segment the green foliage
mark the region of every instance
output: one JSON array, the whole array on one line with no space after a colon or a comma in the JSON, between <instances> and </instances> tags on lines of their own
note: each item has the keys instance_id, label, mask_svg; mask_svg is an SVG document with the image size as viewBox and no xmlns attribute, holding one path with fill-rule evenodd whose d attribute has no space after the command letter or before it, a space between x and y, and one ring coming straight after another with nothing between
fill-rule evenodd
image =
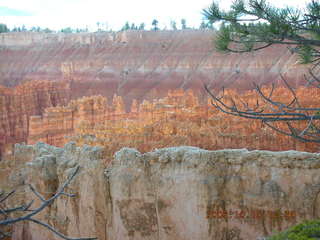
<instances>
[{"instance_id":1,"label":"green foliage","mask_svg":"<svg viewBox=\"0 0 320 240\"><path fill-rule=\"evenodd\" d=\"M211 6L203 10L203 14L207 20L212 24L222 22L221 26L214 40L215 47L218 51L227 53L229 52L240 53L260 50L268 47L274 44L284 44L292 53L296 53L300 58L300 63L313 65L308 69L311 77L308 81L308 85L320 88L320 79L319 75L320 61L320 2L317 0L309 0L310 2L305 9L298 9L289 7L283 8L277 8L272 6L265 0L234 0L230 8L230 10L226 11L220 8L216 0ZM231 106L222 101L220 97L216 97L208 90L215 103L216 108L225 113L249 119L259 119L264 124L281 134L292 137L303 142L320 143L320 116L318 113L320 108L316 107L311 108L305 107L301 107L294 91L281 74L281 77L292 94L294 101L288 105L284 103L275 102L270 96L263 96L264 100L268 102L272 107L271 113L265 114L264 108L260 109L258 103L255 111L246 107L246 110L239 110L236 103ZM287 128L280 127L275 123L283 121L287 123ZM298 127L299 120L304 126L305 127ZM255 89L262 95L258 85Z\"/></svg>"},{"instance_id":2,"label":"green foliage","mask_svg":"<svg viewBox=\"0 0 320 240\"><path fill-rule=\"evenodd\" d=\"M229 48L228 47L231 41L231 30L229 26L225 26L225 24L222 24L219 31L217 36L215 40L215 46L217 51L222 52L228 52L229 50Z\"/></svg>"},{"instance_id":3,"label":"green foliage","mask_svg":"<svg viewBox=\"0 0 320 240\"><path fill-rule=\"evenodd\" d=\"M145 26L145 25L146 24L142 23L138 26L134 24L136 23L131 23L131 24L127 21L123 27L122 27L121 31L132 30L144 30Z\"/></svg>"},{"instance_id":4,"label":"green foliage","mask_svg":"<svg viewBox=\"0 0 320 240\"><path fill-rule=\"evenodd\" d=\"M221 10L217 2L213 2L209 8L203 10L203 14L210 23L222 22L223 24L219 31L218 36L215 42L216 48L221 51L228 52L246 52L258 50L269 46L273 44L287 44L296 48L291 49L300 55L301 63L309 63L313 62L320 57L320 24L320 2L313 0L307 5L306 10L302 10L289 7L283 8L277 8L272 6L265 0L251 0L247 1L241 0L235 0L228 11Z\"/></svg>"},{"instance_id":5,"label":"green foliage","mask_svg":"<svg viewBox=\"0 0 320 240\"><path fill-rule=\"evenodd\" d=\"M12 30L12 32L22 32L31 31L34 29L32 28L29 30L27 29L25 25L20 26L22 27L14 27Z\"/></svg>"},{"instance_id":6,"label":"green foliage","mask_svg":"<svg viewBox=\"0 0 320 240\"><path fill-rule=\"evenodd\" d=\"M181 19L181 28L183 29L187 29L186 20L185 19Z\"/></svg>"},{"instance_id":7,"label":"green foliage","mask_svg":"<svg viewBox=\"0 0 320 240\"><path fill-rule=\"evenodd\" d=\"M68 33L77 33L88 32L88 28L82 29L83 28L78 28L74 29L70 27L66 27L68 28L64 28L59 31L61 32L70 34ZM52 30L48 29L43 29L45 30L43 31L47 31L49 30L49 32ZM101 29L98 29L98 31L101 31Z\"/></svg>"},{"instance_id":8,"label":"green foliage","mask_svg":"<svg viewBox=\"0 0 320 240\"><path fill-rule=\"evenodd\" d=\"M203 21L200 23L199 29L214 29L213 24L211 22L207 22Z\"/></svg>"},{"instance_id":9,"label":"green foliage","mask_svg":"<svg viewBox=\"0 0 320 240\"><path fill-rule=\"evenodd\" d=\"M14 27L12 30L12 32L21 32L21 28L19 27Z\"/></svg>"},{"instance_id":10,"label":"green foliage","mask_svg":"<svg viewBox=\"0 0 320 240\"><path fill-rule=\"evenodd\" d=\"M130 29L130 25L128 21L127 21L123 27L122 27L121 31L125 31Z\"/></svg>"},{"instance_id":11,"label":"green foliage","mask_svg":"<svg viewBox=\"0 0 320 240\"><path fill-rule=\"evenodd\" d=\"M37 32L52 33L53 31L51 29L47 28L42 29L41 27L37 26L38 27L34 26L32 27L28 30L26 31ZM11 31L17 31L17 28L15 28ZM77 29L77 33L78 31L80 29ZM83 30L81 29L81 31L85 31Z\"/></svg>"},{"instance_id":12,"label":"green foliage","mask_svg":"<svg viewBox=\"0 0 320 240\"><path fill-rule=\"evenodd\" d=\"M313 54L312 48L308 45L303 45L305 46L301 46L297 48L300 59L300 63L302 64L306 64L311 62L312 60L312 52Z\"/></svg>"},{"instance_id":13,"label":"green foliage","mask_svg":"<svg viewBox=\"0 0 320 240\"><path fill-rule=\"evenodd\" d=\"M270 240L316 240L320 239L320 220L310 220L290 228L286 231L277 234L267 239Z\"/></svg>"},{"instance_id":14,"label":"green foliage","mask_svg":"<svg viewBox=\"0 0 320 240\"><path fill-rule=\"evenodd\" d=\"M74 30L72 31L76 31L74 32L79 33L88 32L88 28L86 27L87 28L82 29L84 28L77 28Z\"/></svg>"},{"instance_id":15,"label":"green foliage","mask_svg":"<svg viewBox=\"0 0 320 240\"><path fill-rule=\"evenodd\" d=\"M203 20L200 24L199 29L206 29L206 24Z\"/></svg>"},{"instance_id":16,"label":"green foliage","mask_svg":"<svg viewBox=\"0 0 320 240\"><path fill-rule=\"evenodd\" d=\"M221 11L219 8L219 7L218 3L214 2L213 2L209 8L203 10L203 14L209 21L215 23L213 22L220 21L222 19L222 15L221 14L225 15L225 12Z\"/></svg>"},{"instance_id":17,"label":"green foliage","mask_svg":"<svg viewBox=\"0 0 320 240\"><path fill-rule=\"evenodd\" d=\"M9 30L6 24L4 24L0 23L0 33L9 32Z\"/></svg>"},{"instance_id":18,"label":"green foliage","mask_svg":"<svg viewBox=\"0 0 320 240\"><path fill-rule=\"evenodd\" d=\"M130 29L133 30L137 30L138 29L137 25L136 27L134 23L132 23Z\"/></svg>"},{"instance_id":19,"label":"green foliage","mask_svg":"<svg viewBox=\"0 0 320 240\"><path fill-rule=\"evenodd\" d=\"M42 29L38 26L39 27L32 26L34 27L31 27L30 31L33 32L40 32L41 30Z\"/></svg>"},{"instance_id":20,"label":"green foliage","mask_svg":"<svg viewBox=\"0 0 320 240\"><path fill-rule=\"evenodd\" d=\"M138 28L138 30L144 30L145 28L145 23L141 23Z\"/></svg>"},{"instance_id":21,"label":"green foliage","mask_svg":"<svg viewBox=\"0 0 320 240\"><path fill-rule=\"evenodd\" d=\"M172 30L177 30L176 22L175 21L171 21L170 23Z\"/></svg>"},{"instance_id":22,"label":"green foliage","mask_svg":"<svg viewBox=\"0 0 320 240\"><path fill-rule=\"evenodd\" d=\"M158 20L154 19L152 22L153 30L155 31L159 30L158 25Z\"/></svg>"},{"instance_id":23,"label":"green foliage","mask_svg":"<svg viewBox=\"0 0 320 240\"><path fill-rule=\"evenodd\" d=\"M64 28L60 30L62 33L71 33L75 31L70 27L66 27L68 28Z\"/></svg>"}]
</instances>

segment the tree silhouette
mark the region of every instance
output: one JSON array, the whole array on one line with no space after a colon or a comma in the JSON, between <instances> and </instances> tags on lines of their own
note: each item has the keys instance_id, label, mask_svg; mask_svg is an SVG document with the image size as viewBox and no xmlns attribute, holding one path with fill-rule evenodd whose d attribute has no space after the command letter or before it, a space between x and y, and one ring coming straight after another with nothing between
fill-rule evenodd
<instances>
[{"instance_id":1,"label":"tree silhouette","mask_svg":"<svg viewBox=\"0 0 320 240\"><path fill-rule=\"evenodd\" d=\"M181 19L181 28L183 29L187 29L186 20L185 19Z\"/></svg>"},{"instance_id":2,"label":"tree silhouette","mask_svg":"<svg viewBox=\"0 0 320 240\"><path fill-rule=\"evenodd\" d=\"M158 25L158 20L154 19L152 22L153 30L155 31L159 30Z\"/></svg>"},{"instance_id":3,"label":"tree silhouette","mask_svg":"<svg viewBox=\"0 0 320 240\"><path fill-rule=\"evenodd\" d=\"M141 23L138 28L138 30L144 30L145 28L145 23Z\"/></svg>"},{"instance_id":4,"label":"tree silhouette","mask_svg":"<svg viewBox=\"0 0 320 240\"><path fill-rule=\"evenodd\" d=\"M0 23L0 33L7 32L9 32L9 30L6 24Z\"/></svg>"},{"instance_id":5,"label":"tree silhouette","mask_svg":"<svg viewBox=\"0 0 320 240\"><path fill-rule=\"evenodd\" d=\"M177 30L176 21L171 21L170 23L172 30Z\"/></svg>"},{"instance_id":6,"label":"tree silhouette","mask_svg":"<svg viewBox=\"0 0 320 240\"><path fill-rule=\"evenodd\" d=\"M131 29L130 28L129 22L127 21L124 26L123 26L121 30L124 31Z\"/></svg>"}]
</instances>

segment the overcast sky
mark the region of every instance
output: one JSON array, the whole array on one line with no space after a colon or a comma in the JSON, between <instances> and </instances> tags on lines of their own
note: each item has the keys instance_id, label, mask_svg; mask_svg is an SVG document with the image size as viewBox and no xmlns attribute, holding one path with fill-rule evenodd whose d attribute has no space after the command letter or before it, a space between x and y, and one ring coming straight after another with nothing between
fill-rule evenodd
<instances>
[{"instance_id":1,"label":"overcast sky","mask_svg":"<svg viewBox=\"0 0 320 240\"><path fill-rule=\"evenodd\" d=\"M157 19L161 28L165 27L170 28L170 21L175 20L180 28L180 19L185 18L187 22L187 26L194 27L198 27L202 19L201 10L209 6L212 0L160 0L155 1L151 0L0 0L0 23L5 23L10 28L25 25L28 29L32 26L48 27L55 30L59 30L66 27L81 28L88 26L90 30L95 30L98 22L102 23L103 28L118 30L124 25L126 21L137 24L144 22L147 28L151 28L151 23L153 19ZM304 7L306 2L310 2L310 0L270 0L268 1L278 7L288 5L298 7ZM218 0L224 8L228 6L233 0Z\"/></svg>"}]
</instances>

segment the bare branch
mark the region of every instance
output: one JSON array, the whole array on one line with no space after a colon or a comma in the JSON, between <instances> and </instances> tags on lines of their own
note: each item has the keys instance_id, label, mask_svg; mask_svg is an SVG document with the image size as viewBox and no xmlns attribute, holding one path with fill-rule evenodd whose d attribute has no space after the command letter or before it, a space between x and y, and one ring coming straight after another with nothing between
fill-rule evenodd
<instances>
[{"instance_id":1,"label":"bare branch","mask_svg":"<svg viewBox=\"0 0 320 240\"><path fill-rule=\"evenodd\" d=\"M300 106L298 99L294 90L285 80L282 76L286 86L293 96L293 100L289 104L273 101L271 98L273 94L274 85L273 85L268 97L262 92L261 87L255 84L255 88L259 95L265 102L271 106L275 106L277 110L270 112L264 112L265 109L261 107L257 101L256 105L253 110L248 103L240 99L240 101L244 107L244 110L240 110L233 98L229 98L231 105L226 104L224 95L221 97L216 96L209 90L207 86L203 86L211 98L211 104L220 111L230 115L251 119L262 120L262 122L272 129L280 133L297 139L304 142L313 142L320 143L320 130L315 125L313 121L320 120L320 116L317 112L320 108L305 108ZM298 122L301 121L307 121L307 126L301 130L292 126L291 122ZM289 132L274 126L272 123L281 122L286 122ZM296 104L300 107L292 107L290 106ZM314 112L313 114L309 114L309 111Z\"/></svg>"},{"instance_id":2,"label":"bare branch","mask_svg":"<svg viewBox=\"0 0 320 240\"><path fill-rule=\"evenodd\" d=\"M29 210L29 209L33 203L35 201L33 200L28 204L24 205L13 208L6 209L2 209L2 212L1 213L7 216L9 215L7 214L13 213L11 212L24 211L31 211L33 210Z\"/></svg>"},{"instance_id":3,"label":"bare branch","mask_svg":"<svg viewBox=\"0 0 320 240\"><path fill-rule=\"evenodd\" d=\"M293 97L293 99L287 106L289 107L295 103L300 107L301 107L299 103L298 99L295 92L291 86L290 86L281 73L280 72L280 76L284 83L291 93Z\"/></svg>"},{"instance_id":4,"label":"bare branch","mask_svg":"<svg viewBox=\"0 0 320 240\"><path fill-rule=\"evenodd\" d=\"M38 220L33 218L35 216L48 206L54 202L57 198L63 195L70 197L75 197L75 194L66 193L64 190L68 186L79 171L80 167L78 165L75 170L62 186L60 186L56 193L50 198L46 200L30 183L29 187L31 190L41 202L41 204L37 209L29 210L34 201L29 202L28 204L19 206L14 208L3 209L1 213L7 217L0 221L0 226L6 226L14 224L18 222L25 221L30 221L42 226L48 229L55 234L63 239L70 240L92 240L98 238L71 238L66 236L59 232L51 226ZM18 211L26 212L30 212L18 217L10 218L8 214L15 212L20 212ZM12 191L4 197L1 201L2 202L16 192ZM1 240L1 235L5 236L4 233L0 232L0 238Z\"/></svg>"},{"instance_id":5,"label":"bare branch","mask_svg":"<svg viewBox=\"0 0 320 240\"><path fill-rule=\"evenodd\" d=\"M312 119L311 119L308 124L306 128L300 132L299 136L301 136L305 135L312 125L313 123Z\"/></svg>"},{"instance_id":6,"label":"bare branch","mask_svg":"<svg viewBox=\"0 0 320 240\"><path fill-rule=\"evenodd\" d=\"M64 235L56 230L51 226L38 220L31 218L29 220L44 227L48 229L54 233L61 238L67 240L94 240L98 238L70 238Z\"/></svg>"},{"instance_id":7,"label":"bare branch","mask_svg":"<svg viewBox=\"0 0 320 240\"><path fill-rule=\"evenodd\" d=\"M320 87L320 83L320 79L314 75L313 71L311 70L313 69L309 69L309 74L312 76L313 80L314 81L309 81L310 83L315 82L318 84L319 84L317 87Z\"/></svg>"},{"instance_id":8,"label":"bare branch","mask_svg":"<svg viewBox=\"0 0 320 240\"><path fill-rule=\"evenodd\" d=\"M0 232L0 239L3 239L7 237L11 237L12 236L8 233L1 231Z\"/></svg>"},{"instance_id":9,"label":"bare branch","mask_svg":"<svg viewBox=\"0 0 320 240\"><path fill-rule=\"evenodd\" d=\"M320 88L320 79L317 75L315 69L320 67L320 39L316 37L320 34L319 21L319 5L317 1L313 0L304 9L285 7L287 8L278 8L271 5L263 0L254 0L250 1L234 1L228 11L222 10L216 2L213 2L211 6L203 11L204 16L212 23L222 20L222 24L215 41L215 45L217 49L224 52L239 53L255 51L266 48L274 44L281 45L285 44L293 54L298 54L302 64L312 64L309 73L312 79L308 79L304 76L310 85ZM270 93L265 93L260 86L254 83L254 88L264 103L259 106L258 100L256 106L251 106L246 102L237 98L233 99L232 96L216 95L211 93L207 87L204 87L212 99L212 105L220 111L231 115L251 119L263 120L262 122L278 132L305 142L320 142L320 133L318 125L320 118L320 107L308 107L302 106L294 89L289 84L281 73L280 76L292 98L281 101L273 98L274 88L273 83ZM286 124L281 124L279 129L276 123L281 121ZM242 21L251 19L245 23Z\"/></svg>"},{"instance_id":10,"label":"bare branch","mask_svg":"<svg viewBox=\"0 0 320 240\"><path fill-rule=\"evenodd\" d=\"M34 187L30 184L29 183L29 187L32 192L43 202L45 202L46 201L41 194L36 191Z\"/></svg>"},{"instance_id":11,"label":"bare branch","mask_svg":"<svg viewBox=\"0 0 320 240\"><path fill-rule=\"evenodd\" d=\"M15 190L13 190L7 194L4 198L0 199L0 203L4 202L5 200L9 198L9 197L15 193Z\"/></svg>"},{"instance_id":12,"label":"bare branch","mask_svg":"<svg viewBox=\"0 0 320 240\"><path fill-rule=\"evenodd\" d=\"M284 112L285 110L296 111L320 111L320 108L312 108L300 107L296 108L288 106L294 102L295 100L294 98L291 103L287 104L286 104L279 102L274 101L270 98L265 95L260 88L261 87L254 83L255 88L256 90L263 99L267 102L276 107L281 111ZM288 89L293 92L293 89ZM294 95L295 96L296 96L295 92ZM301 115L300 113L299 115ZM309 117L308 119L310 119Z\"/></svg>"},{"instance_id":13,"label":"bare branch","mask_svg":"<svg viewBox=\"0 0 320 240\"><path fill-rule=\"evenodd\" d=\"M76 194L72 194L63 192L60 194L63 195L70 197L76 197Z\"/></svg>"},{"instance_id":14,"label":"bare branch","mask_svg":"<svg viewBox=\"0 0 320 240\"><path fill-rule=\"evenodd\" d=\"M320 143L320 138L319 140L315 139L311 139L311 140L300 136L298 135L292 134L292 132L290 133L284 131L271 125L271 124L267 122L262 122L273 130L281 134L291 137L295 138L303 142L311 142Z\"/></svg>"}]
</instances>

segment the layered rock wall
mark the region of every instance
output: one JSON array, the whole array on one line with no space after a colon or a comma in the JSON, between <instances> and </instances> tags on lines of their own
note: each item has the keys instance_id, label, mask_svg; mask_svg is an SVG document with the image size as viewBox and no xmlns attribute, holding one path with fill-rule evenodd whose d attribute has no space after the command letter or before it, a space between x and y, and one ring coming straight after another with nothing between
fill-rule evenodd
<instances>
[{"instance_id":1,"label":"layered rock wall","mask_svg":"<svg viewBox=\"0 0 320 240\"><path fill-rule=\"evenodd\" d=\"M65 105L69 101L68 96L68 92L69 88L67 83L59 82L60 83L43 81L32 81L18 86L14 88L10 88L0 87L0 160L1 158L1 153L10 153L12 149L12 144L19 142L27 142L29 123L29 116L42 114L45 108L50 107L55 107L59 105Z\"/></svg>"},{"instance_id":2,"label":"layered rock wall","mask_svg":"<svg viewBox=\"0 0 320 240\"><path fill-rule=\"evenodd\" d=\"M121 97L115 95L111 106L107 106L107 100L105 97L99 96L86 97L76 100L71 101L68 105L64 106L45 108L43 115L30 116L28 143L32 144L41 141L58 146L64 145L67 141L68 137L81 132L82 127L86 125L86 128L91 129L95 126L101 125L108 119L125 119L127 115L124 109L124 105Z\"/></svg>"},{"instance_id":3,"label":"layered rock wall","mask_svg":"<svg viewBox=\"0 0 320 240\"><path fill-rule=\"evenodd\" d=\"M14 33L0 34L0 84L8 87L17 85L24 81L35 80L42 80L65 81L71 82L71 94L73 98L94 95L101 95L111 98L115 93L124 97L124 101L127 106L134 99L141 101L145 99L150 100L155 97L163 97L169 89L181 88L186 89L193 89L196 93L203 92L203 82L215 88L226 87L232 87L239 90L252 89L252 82L260 83L281 82L279 73L282 73L293 86L305 83L303 76L306 67L298 64L296 56L290 53L286 46L274 46L263 51L247 54L230 54L226 55L215 52L212 41L215 32L206 30L187 30L183 31L129 31L114 33L49 34L37 33Z\"/></svg>"},{"instance_id":4,"label":"layered rock wall","mask_svg":"<svg viewBox=\"0 0 320 240\"><path fill-rule=\"evenodd\" d=\"M39 143L33 146L17 145L15 152L17 159L22 153L28 162L28 181L36 186L43 195L49 196L56 191L58 185L63 183L74 170L76 166L80 165L80 172L66 191L76 193L76 199L69 199L64 195L37 218L49 223L63 233L75 237L97 237L101 240L170 239L174 240L209 239L223 240L227 239L250 240L269 235L274 231L280 231L303 220L320 217L320 155L294 151L280 152L237 150L206 151L195 147L182 147L161 149L143 154L134 149L125 148L116 153L113 160L106 165L104 161L104 152L102 148L85 146L80 148L73 143L67 144L63 149ZM58 239L46 229L30 223L16 227L13 240L29 240ZM26 192L26 201L35 198L31 193Z\"/></svg>"}]
</instances>

